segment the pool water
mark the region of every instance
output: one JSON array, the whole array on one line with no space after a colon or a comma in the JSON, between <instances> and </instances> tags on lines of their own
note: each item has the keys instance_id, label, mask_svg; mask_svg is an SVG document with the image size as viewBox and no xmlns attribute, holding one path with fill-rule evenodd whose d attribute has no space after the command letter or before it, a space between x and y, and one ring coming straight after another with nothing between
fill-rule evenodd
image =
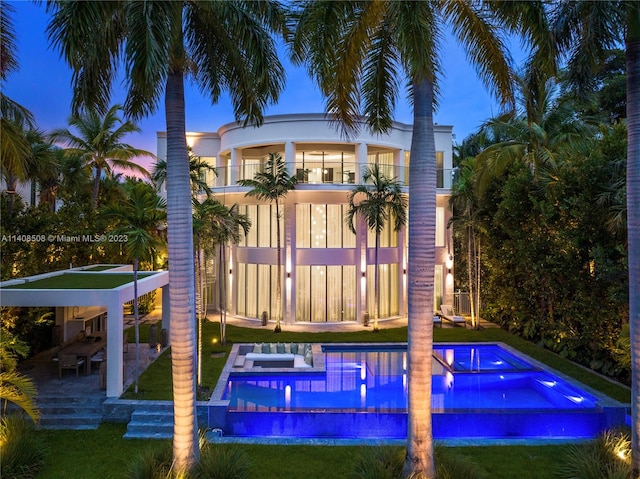
<instances>
[{"instance_id":1,"label":"pool water","mask_svg":"<svg viewBox=\"0 0 640 479\"><path fill-rule=\"evenodd\" d=\"M291 435L299 437L405 437L407 401L407 355L405 345L388 345L377 347L350 345L324 346L326 372L296 372L230 375L222 399L229 401L228 431L234 435ZM602 408L599 397L539 367L516 353L496 344L434 345L432 396L432 414L435 437L518 437L561 436L590 437L624 417L624 408Z\"/></svg>"},{"instance_id":2,"label":"pool water","mask_svg":"<svg viewBox=\"0 0 640 479\"><path fill-rule=\"evenodd\" d=\"M320 409L378 411L405 411L407 406L406 351L399 349L377 351L361 350L337 351L325 349L326 374L302 373L266 374L230 377L224 399L229 399L231 410L315 410ZM432 391L433 411L443 411L459 409L520 409L527 408L550 409L586 409L595 407L596 398L556 377L540 370L496 345L469 346L471 345L434 348L434 356L452 367L435 368ZM482 374L462 374L471 371Z\"/></svg>"}]
</instances>

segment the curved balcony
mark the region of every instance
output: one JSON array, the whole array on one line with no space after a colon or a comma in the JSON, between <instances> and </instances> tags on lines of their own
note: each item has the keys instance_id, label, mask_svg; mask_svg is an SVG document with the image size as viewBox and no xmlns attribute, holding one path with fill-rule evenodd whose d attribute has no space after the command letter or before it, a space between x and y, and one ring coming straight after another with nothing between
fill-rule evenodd
<instances>
[{"instance_id":1,"label":"curved balcony","mask_svg":"<svg viewBox=\"0 0 640 479\"><path fill-rule=\"evenodd\" d=\"M348 162L296 163L286 163L287 171L298 174L300 185L342 185L349 186L363 183L362 177L367 164ZM216 167L217 177L208 182L210 186L214 191L225 188L239 188L237 181L243 179L252 179L256 173L264 171L264 164L258 163L252 163L226 167ZM409 186L409 167L385 164L379 164L381 172L390 177L395 178L405 186ZM450 190L454 182L456 169L447 169L437 168L436 173L436 185L438 189Z\"/></svg>"}]
</instances>

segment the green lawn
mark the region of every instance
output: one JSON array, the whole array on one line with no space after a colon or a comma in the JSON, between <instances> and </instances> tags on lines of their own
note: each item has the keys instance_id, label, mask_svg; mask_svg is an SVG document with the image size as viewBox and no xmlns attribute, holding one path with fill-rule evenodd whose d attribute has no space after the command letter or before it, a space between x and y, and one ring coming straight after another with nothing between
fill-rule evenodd
<instances>
[{"instance_id":1,"label":"green lawn","mask_svg":"<svg viewBox=\"0 0 640 479\"><path fill-rule=\"evenodd\" d=\"M3 289L111 289L133 282L133 273L92 274L74 273L66 273L54 276L34 281L3 287ZM139 278L143 278L156 273L150 272L139 272Z\"/></svg>"},{"instance_id":2,"label":"green lawn","mask_svg":"<svg viewBox=\"0 0 640 479\"><path fill-rule=\"evenodd\" d=\"M124 479L128 477L127 470L132 460L144 450L162 448L170 441L160 440L123 440L122 436L126 430L126 424L103 424L97 431L37 431L47 443L48 457L45 467L36 478L41 479ZM220 445L216 447L240 447L249 459L251 470L250 479L344 479L350 477L355 457L361 448L352 446L345 447L309 446ZM566 446L500 446L496 447L452 447L450 452L466 456L490 473L491 479L541 479L552 478Z\"/></svg>"},{"instance_id":3,"label":"green lawn","mask_svg":"<svg viewBox=\"0 0 640 479\"><path fill-rule=\"evenodd\" d=\"M227 345L223 348L219 343L219 323L205 322L203 329L203 385L213 390L227 357L211 357L211 353L223 351L228 353L233 343L275 342L407 342L407 328L381 329L377 334L370 331L302 333L285 331L276 334L269 328L256 329L227 326ZM533 344L497 328L476 331L462 328L438 328L434 330L435 342L502 342L515 348L558 371L568 375L616 400L626 403L630 402L630 390ZM165 352L140 377L138 399L171 400L172 389L171 375L165 373L170 370L170 357ZM141 328L141 343L147 342L148 329ZM130 343L134 341L132 328L128 330ZM127 391L125 398L134 398L132 391Z\"/></svg>"},{"instance_id":4,"label":"green lawn","mask_svg":"<svg viewBox=\"0 0 640 479\"><path fill-rule=\"evenodd\" d=\"M127 468L132 459L145 449L163 447L169 441L121 439L126 430L125 424L103 424L97 431L38 431L48 444L49 454L45 468L37 479L71 478L78 479L110 479L127 478ZM238 445L249 457L252 479L342 479L350 477L355 458L361 447ZM294 333L286 331L276 335L270 328L254 329L227 326L228 344L224 347L219 344L219 324L206 322L204 326L203 371L204 385L213 389L227 357L212 357L212 353L229 352L233 343L272 342L406 342L407 328L385 329L376 334L369 331L334 333ZM464 455L487 471L492 479L550 479L555 477L557 465L562 463L566 445L552 446L506 446L450 447L451 452ZM477 341L501 341L558 370L618 400L628 402L630 394L628 390L521 339L498 329L475 331L459 328L447 329L435 329L435 342ZM170 355L165 352L140 377L140 399L171 399ZM147 342L149 325L142 325L141 330L141 342ZM133 342L133 327L127 332ZM134 397L130 390L125 397ZM214 447L237 447L226 445L218 445Z\"/></svg>"}]
</instances>

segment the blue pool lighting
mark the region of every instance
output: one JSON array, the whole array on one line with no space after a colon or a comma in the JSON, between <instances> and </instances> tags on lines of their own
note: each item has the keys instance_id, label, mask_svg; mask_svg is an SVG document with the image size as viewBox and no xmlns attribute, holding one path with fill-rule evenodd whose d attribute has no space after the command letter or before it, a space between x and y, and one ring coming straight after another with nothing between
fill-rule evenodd
<instances>
[{"instance_id":1,"label":"blue pool lighting","mask_svg":"<svg viewBox=\"0 0 640 479\"><path fill-rule=\"evenodd\" d=\"M405 344L341 345L330 344L318 349L313 359L324 364L306 370L297 368L231 368L237 359L230 357L222 382L216 390L219 396L213 400L218 406L218 413L213 415L226 436L336 438L406 439L407 415L407 353ZM432 413L434 437L438 439L465 438L492 439L519 438L581 438L594 437L605 429L622 425L625 421L625 406L547 368L504 344L435 344L433 350Z\"/></svg>"}]
</instances>

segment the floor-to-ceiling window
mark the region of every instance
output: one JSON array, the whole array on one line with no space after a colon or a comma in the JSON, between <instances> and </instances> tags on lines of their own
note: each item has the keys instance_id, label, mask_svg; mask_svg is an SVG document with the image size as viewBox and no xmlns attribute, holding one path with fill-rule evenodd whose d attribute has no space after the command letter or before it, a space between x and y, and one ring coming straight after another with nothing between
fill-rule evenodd
<instances>
[{"instance_id":1,"label":"floor-to-ceiling window","mask_svg":"<svg viewBox=\"0 0 640 479\"><path fill-rule=\"evenodd\" d=\"M348 205L336 204L296 204L296 248L354 248L356 239L354 235L344 221Z\"/></svg>"},{"instance_id":2,"label":"floor-to-ceiling window","mask_svg":"<svg viewBox=\"0 0 640 479\"><path fill-rule=\"evenodd\" d=\"M355 147L352 145L342 145L338 148L333 148L329 145L306 145L298 144L296 152L296 171L300 176L300 181L306 183L355 183L357 175L355 157Z\"/></svg>"},{"instance_id":3,"label":"floor-to-ceiling window","mask_svg":"<svg viewBox=\"0 0 640 479\"><path fill-rule=\"evenodd\" d=\"M398 281L398 264L378 264L379 293L378 304L378 314L380 318L395 316L399 314L399 295L400 293ZM375 300L375 265L369 265L367 268L367 310L373 319Z\"/></svg>"},{"instance_id":4,"label":"floor-to-ceiling window","mask_svg":"<svg viewBox=\"0 0 640 479\"><path fill-rule=\"evenodd\" d=\"M269 318L275 318L275 289L277 270L277 265L242 263L237 263L237 299L236 310L238 315L253 318L258 318L265 310L268 314Z\"/></svg>"},{"instance_id":5,"label":"floor-to-ceiling window","mask_svg":"<svg viewBox=\"0 0 640 479\"><path fill-rule=\"evenodd\" d=\"M296 267L296 321L322 322L356 321L356 266L301 265Z\"/></svg>"}]
</instances>

